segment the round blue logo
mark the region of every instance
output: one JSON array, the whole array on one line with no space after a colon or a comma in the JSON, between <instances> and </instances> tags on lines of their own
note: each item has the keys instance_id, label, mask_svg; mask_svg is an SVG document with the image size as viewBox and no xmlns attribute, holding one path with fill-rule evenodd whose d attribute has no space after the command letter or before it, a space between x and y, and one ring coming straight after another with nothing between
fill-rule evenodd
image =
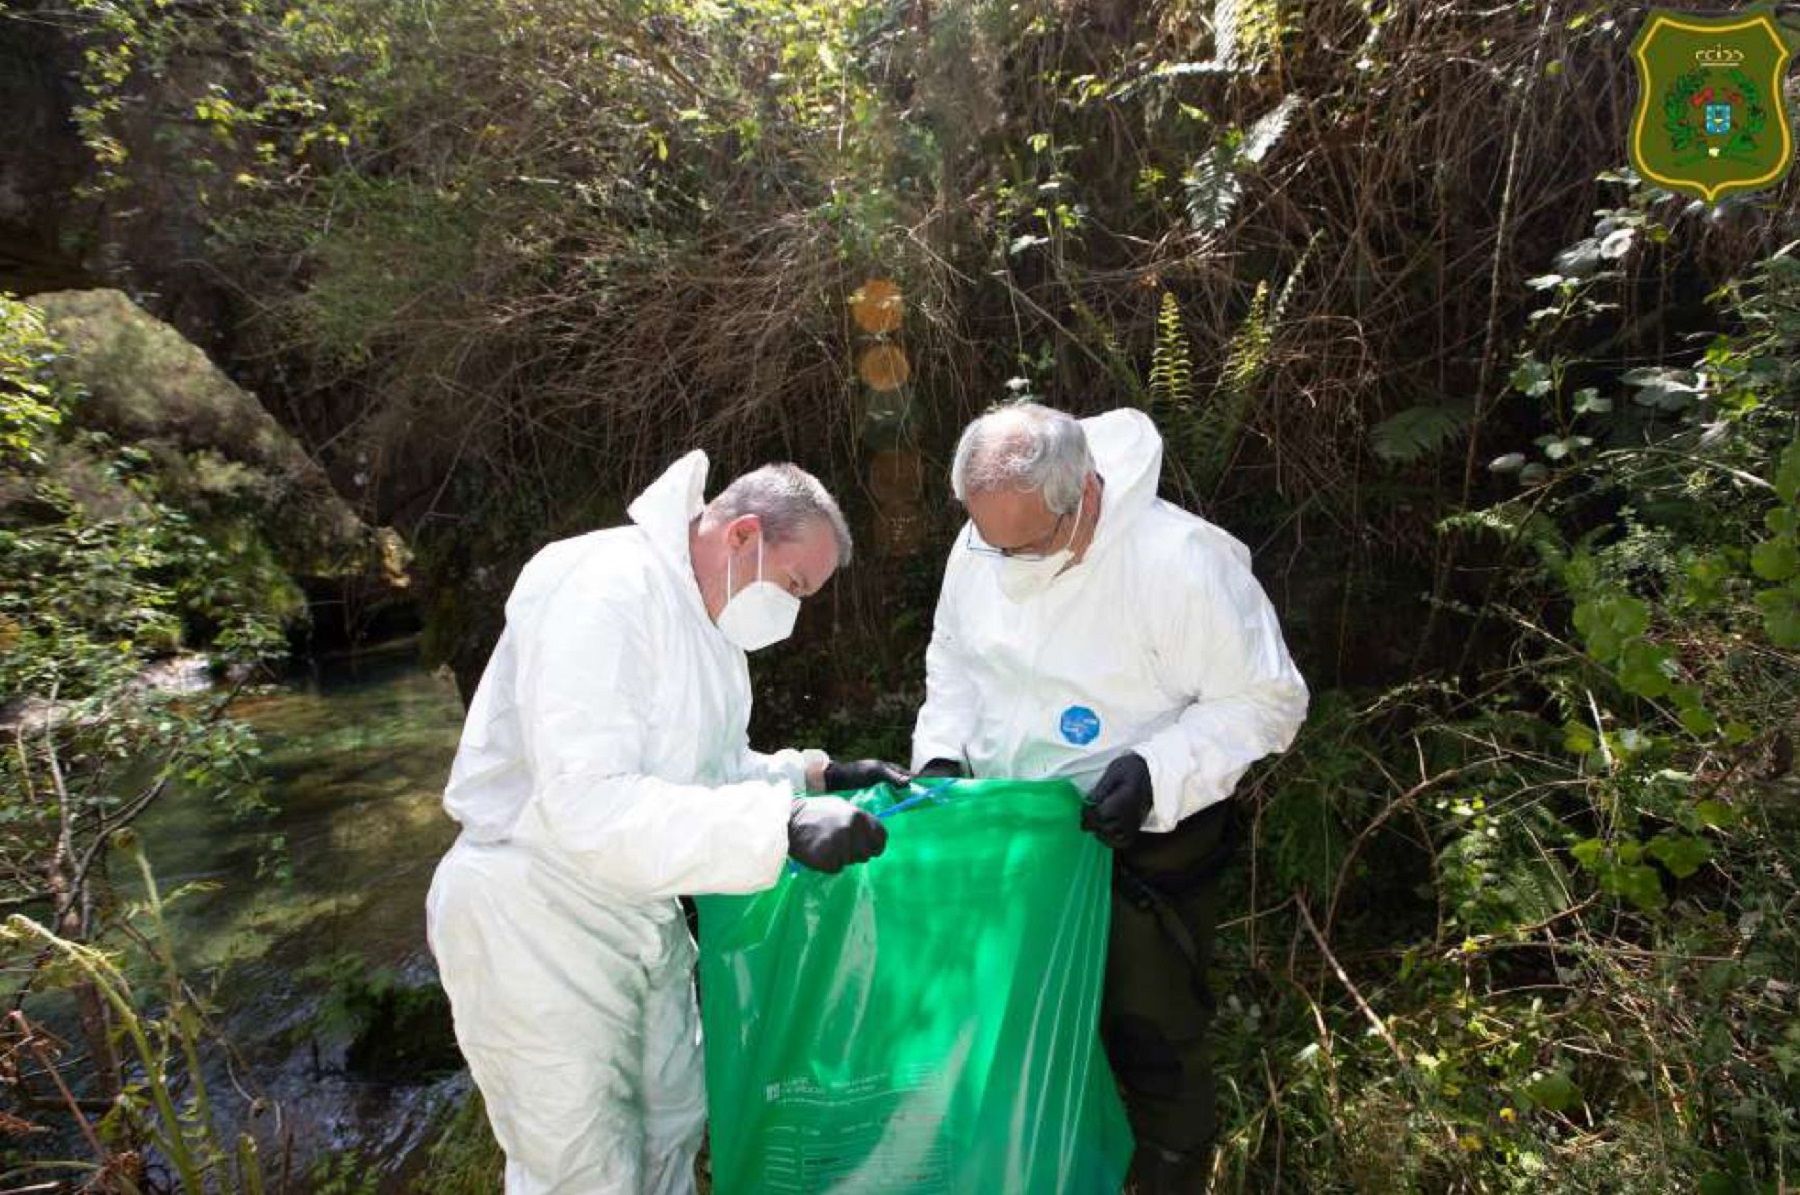
<instances>
[{"instance_id":1,"label":"round blue logo","mask_svg":"<svg viewBox=\"0 0 1800 1195\"><path fill-rule=\"evenodd\" d=\"M1079 705L1069 707L1062 712L1060 720L1060 730L1064 740L1073 745L1084 746L1092 742L1099 736L1102 724L1098 715L1090 708Z\"/></svg>"}]
</instances>

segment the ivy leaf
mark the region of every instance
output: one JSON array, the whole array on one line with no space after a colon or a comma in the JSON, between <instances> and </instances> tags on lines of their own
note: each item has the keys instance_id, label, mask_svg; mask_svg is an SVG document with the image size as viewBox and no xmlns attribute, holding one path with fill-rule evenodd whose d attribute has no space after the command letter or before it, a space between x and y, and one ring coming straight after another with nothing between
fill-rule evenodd
<instances>
[{"instance_id":1,"label":"ivy leaf","mask_svg":"<svg viewBox=\"0 0 1800 1195\"><path fill-rule=\"evenodd\" d=\"M1600 397L1597 388L1587 387L1576 391L1573 404L1575 412L1579 414L1601 414L1609 412L1613 409L1612 399Z\"/></svg>"},{"instance_id":2,"label":"ivy leaf","mask_svg":"<svg viewBox=\"0 0 1800 1195\"><path fill-rule=\"evenodd\" d=\"M1600 241L1590 237L1577 242L1560 252L1555 259L1556 268L1564 274L1584 277L1594 272L1602 262Z\"/></svg>"},{"instance_id":3,"label":"ivy leaf","mask_svg":"<svg viewBox=\"0 0 1800 1195\"><path fill-rule=\"evenodd\" d=\"M1711 713L1698 706L1683 706L1678 713L1678 718L1684 729L1696 736L1706 736L1718 731L1718 723Z\"/></svg>"},{"instance_id":4,"label":"ivy leaf","mask_svg":"<svg viewBox=\"0 0 1800 1195\"><path fill-rule=\"evenodd\" d=\"M1523 1086L1522 1094L1530 1104L1558 1113L1564 1112L1578 1104L1582 1098L1580 1090L1566 1071L1557 1070L1540 1075Z\"/></svg>"},{"instance_id":5,"label":"ivy leaf","mask_svg":"<svg viewBox=\"0 0 1800 1195\"><path fill-rule=\"evenodd\" d=\"M1664 866L1676 879L1684 879L1694 874L1712 855L1711 845L1705 840L1697 837L1673 834L1665 832L1653 839L1649 846L1649 854Z\"/></svg>"},{"instance_id":6,"label":"ivy leaf","mask_svg":"<svg viewBox=\"0 0 1800 1195\"><path fill-rule=\"evenodd\" d=\"M1591 728L1581 722L1569 722L1564 726L1563 748L1573 754L1584 755L1597 749L1598 743Z\"/></svg>"},{"instance_id":7,"label":"ivy leaf","mask_svg":"<svg viewBox=\"0 0 1800 1195\"><path fill-rule=\"evenodd\" d=\"M1774 646L1786 649L1800 649L1800 603L1790 594L1782 590L1772 590L1758 594L1755 600L1763 612L1764 628Z\"/></svg>"},{"instance_id":8,"label":"ivy leaf","mask_svg":"<svg viewBox=\"0 0 1800 1195\"><path fill-rule=\"evenodd\" d=\"M1654 911L1663 908L1667 903L1658 874L1654 868L1643 864L1616 867L1607 878L1608 882L1604 885L1612 892L1629 900L1641 910Z\"/></svg>"},{"instance_id":9,"label":"ivy leaf","mask_svg":"<svg viewBox=\"0 0 1800 1195\"><path fill-rule=\"evenodd\" d=\"M1793 505L1800 496L1800 439L1784 451L1773 482L1776 492L1783 502Z\"/></svg>"},{"instance_id":10,"label":"ivy leaf","mask_svg":"<svg viewBox=\"0 0 1800 1195\"><path fill-rule=\"evenodd\" d=\"M1511 452L1495 458L1488 465L1489 470L1496 473L1518 472L1526 463L1526 459L1523 453L1517 452Z\"/></svg>"},{"instance_id":11,"label":"ivy leaf","mask_svg":"<svg viewBox=\"0 0 1800 1195\"><path fill-rule=\"evenodd\" d=\"M1672 687L1670 673L1675 665L1667 648L1640 640L1635 640L1626 643L1621 653L1618 672L1620 683L1629 693L1652 700L1667 695Z\"/></svg>"},{"instance_id":12,"label":"ivy leaf","mask_svg":"<svg viewBox=\"0 0 1800 1195\"><path fill-rule=\"evenodd\" d=\"M1750 559L1752 569L1759 578L1773 582L1785 581L1800 573L1800 550L1789 538L1762 541L1751 550Z\"/></svg>"},{"instance_id":13,"label":"ivy leaf","mask_svg":"<svg viewBox=\"0 0 1800 1195\"><path fill-rule=\"evenodd\" d=\"M1609 233L1599 246L1599 253L1602 258L1612 260L1622 258L1629 252L1635 236L1635 230L1629 227L1616 229Z\"/></svg>"},{"instance_id":14,"label":"ivy leaf","mask_svg":"<svg viewBox=\"0 0 1800 1195\"><path fill-rule=\"evenodd\" d=\"M1509 384L1515 389L1531 397L1541 397L1549 393L1552 388L1552 373L1549 366L1533 357L1527 356L1520 361L1509 377Z\"/></svg>"},{"instance_id":15,"label":"ivy leaf","mask_svg":"<svg viewBox=\"0 0 1800 1195\"><path fill-rule=\"evenodd\" d=\"M1605 852L1604 842L1597 838L1590 838L1575 843L1570 849L1571 856L1585 871L1596 873L1600 870Z\"/></svg>"},{"instance_id":16,"label":"ivy leaf","mask_svg":"<svg viewBox=\"0 0 1800 1195\"><path fill-rule=\"evenodd\" d=\"M1737 812L1730 806L1713 798L1697 802L1694 813L1702 825L1712 828L1727 828L1737 823Z\"/></svg>"},{"instance_id":17,"label":"ivy leaf","mask_svg":"<svg viewBox=\"0 0 1800 1195\"><path fill-rule=\"evenodd\" d=\"M1677 411L1692 405L1699 394L1698 377L1693 371L1672 369L1661 367L1640 367L1626 372L1619 380L1638 391L1632 398L1637 404L1662 410Z\"/></svg>"}]
</instances>

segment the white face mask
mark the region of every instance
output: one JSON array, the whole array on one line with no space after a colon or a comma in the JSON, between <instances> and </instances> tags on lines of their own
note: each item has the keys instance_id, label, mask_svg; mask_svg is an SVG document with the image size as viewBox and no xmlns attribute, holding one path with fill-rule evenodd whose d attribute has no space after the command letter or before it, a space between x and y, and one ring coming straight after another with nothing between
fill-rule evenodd
<instances>
[{"instance_id":1,"label":"white face mask","mask_svg":"<svg viewBox=\"0 0 1800 1195\"><path fill-rule=\"evenodd\" d=\"M1063 548L1037 560L1002 556L995 561L998 572L998 582L1004 596L1014 603L1021 603L1043 592L1073 559L1072 544L1079 530L1085 496L1083 492L1078 504L1069 538Z\"/></svg>"},{"instance_id":2,"label":"white face mask","mask_svg":"<svg viewBox=\"0 0 1800 1195\"><path fill-rule=\"evenodd\" d=\"M731 590L731 555L727 557L727 600L717 619L718 628L732 642L748 653L790 637L801 605L800 599L773 582L762 580L762 538L759 532L757 555L757 579L733 594Z\"/></svg>"}]
</instances>

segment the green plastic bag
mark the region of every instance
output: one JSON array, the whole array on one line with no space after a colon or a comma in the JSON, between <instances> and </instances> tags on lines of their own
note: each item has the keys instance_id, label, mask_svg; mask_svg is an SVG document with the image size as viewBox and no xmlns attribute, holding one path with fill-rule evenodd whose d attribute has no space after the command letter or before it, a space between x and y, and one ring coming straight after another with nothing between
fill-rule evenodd
<instances>
[{"instance_id":1,"label":"green plastic bag","mask_svg":"<svg viewBox=\"0 0 1800 1195\"><path fill-rule=\"evenodd\" d=\"M792 868L774 888L752 897L700 897L700 966L714 1189L722 1195L793 1193L1116 1193L1122 1185L1134 1143L1097 1032L1110 908L1110 852L1078 828L1079 792L1067 782L985 781L916 783L910 790L872 789L849 798L884 818L891 837L881 858L832 876Z\"/></svg>"}]
</instances>

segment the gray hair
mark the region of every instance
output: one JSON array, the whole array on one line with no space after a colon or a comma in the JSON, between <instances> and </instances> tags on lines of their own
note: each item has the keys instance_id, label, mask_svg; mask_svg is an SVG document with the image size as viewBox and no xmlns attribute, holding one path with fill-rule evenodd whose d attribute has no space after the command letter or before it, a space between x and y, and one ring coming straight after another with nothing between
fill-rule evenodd
<instances>
[{"instance_id":1,"label":"gray hair","mask_svg":"<svg viewBox=\"0 0 1800 1195\"><path fill-rule=\"evenodd\" d=\"M810 524L821 521L829 527L836 541L839 568L849 563L852 555L852 540L848 525L835 499L815 476L796 465L784 462L766 465L735 479L710 502L705 511L712 520L727 521L746 515L757 515L768 544L788 543L802 536Z\"/></svg>"},{"instance_id":2,"label":"gray hair","mask_svg":"<svg viewBox=\"0 0 1800 1195\"><path fill-rule=\"evenodd\" d=\"M953 496L965 504L970 494L1005 489L1040 492L1051 513L1062 515L1075 511L1087 478L1095 469L1082 425L1071 415L1033 402L1020 400L1000 405L974 420L963 432L955 452L951 474Z\"/></svg>"}]
</instances>

